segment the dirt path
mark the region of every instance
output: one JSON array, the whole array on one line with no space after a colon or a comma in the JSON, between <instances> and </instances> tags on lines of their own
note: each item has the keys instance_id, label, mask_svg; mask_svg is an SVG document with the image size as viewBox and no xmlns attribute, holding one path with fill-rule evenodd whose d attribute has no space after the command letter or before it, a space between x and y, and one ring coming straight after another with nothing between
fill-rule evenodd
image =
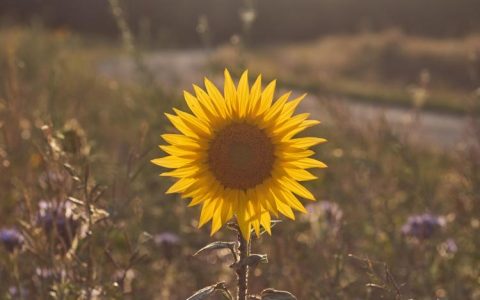
<instances>
[{"instance_id":1,"label":"dirt path","mask_svg":"<svg viewBox=\"0 0 480 300\"><path fill-rule=\"evenodd\" d=\"M445 150L453 150L460 147L467 141L464 133L468 127L468 118L462 116L423 111L417 115L409 109L387 106L382 106L339 98L332 100L348 109L355 121L361 124L383 116L393 129L400 134L407 134L417 143L434 148ZM192 83L201 84L205 75L215 81L221 82L221 78L216 78L208 73L209 58L207 53L202 50L177 50L157 52L146 56L145 61L157 81L166 85L189 90ZM100 72L105 75L114 77L123 80L131 79L135 69L134 65L127 57L104 62L99 67ZM302 104L300 110L309 112L314 117L327 123L331 120L324 102L319 100L317 96L311 95ZM295 94L299 94L303 91L294 91Z\"/></svg>"}]
</instances>

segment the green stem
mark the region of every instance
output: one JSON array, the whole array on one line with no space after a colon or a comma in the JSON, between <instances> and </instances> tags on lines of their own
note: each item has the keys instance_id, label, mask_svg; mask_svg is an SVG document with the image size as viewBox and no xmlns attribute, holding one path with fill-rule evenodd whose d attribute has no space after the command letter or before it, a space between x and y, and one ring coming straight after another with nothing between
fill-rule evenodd
<instances>
[{"instance_id":1,"label":"green stem","mask_svg":"<svg viewBox=\"0 0 480 300\"><path fill-rule=\"evenodd\" d=\"M237 300L247 300L248 288L248 275L249 269L247 265L241 266L236 270L238 281L238 293ZM240 231L238 232L239 252L239 261L243 261L248 257L249 253L249 242L244 239Z\"/></svg>"}]
</instances>

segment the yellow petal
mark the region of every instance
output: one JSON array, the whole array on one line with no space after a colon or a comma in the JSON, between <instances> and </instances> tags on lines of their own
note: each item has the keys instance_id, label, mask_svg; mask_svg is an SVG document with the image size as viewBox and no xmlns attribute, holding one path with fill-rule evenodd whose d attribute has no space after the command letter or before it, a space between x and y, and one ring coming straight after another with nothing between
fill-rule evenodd
<instances>
[{"instance_id":1,"label":"yellow petal","mask_svg":"<svg viewBox=\"0 0 480 300\"><path fill-rule=\"evenodd\" d=\"M182 178L179 180L168 189L166 193L168 194L175 193L183 192L185 190L197 181L197 179L189 178Z\"/></svg>"},{"instance_id":2,"label":"yellow petal","mask_svg":"<svg viewBox=\"0 0 480 300\"><path fill-rule=\"evenodd\" d=\"M215 207L215 199L210 199L206 201L205 201L202 207L200 218L198 226L199 228L206 224L206 223L212 219Z\"/></svg>"},{"instance_id":3,"label":"yellow petal","mask_svg":"<svg viewBox=\"0 0 480 300\"><path fill-rule=\"evenodd\" d=\"M287 204L298 211L305 213L307 212L305 208L299 200L289 191L282 190L281 192L283 196L283 199L286 200Z\"/></svg>"},{"instance_id":4,"label":"yellow petal","mask_svg":"<svg viewBox=\"0 0 480 300\"><path fill-rule=\"evenodd\" d=\"M312 193L300 184L294 180L291 179L287 177L283 177L283 178L278 179L278 181L283 187L304 198L310 200L315 200L315 198Z\"/></svg>"},{"instance_id":5,"label":"yellow petal","mask_svg":"<svg viewBox=\"0 0 480 300\"><path fill-rule=\"evenodd\" d=\"M247 205L248 209L247 209L249 213L247 214L249 215L248 219L252 225L254 229L257 236L261 235L260 234L260 224L259 219L260 221L261 213L260 206L255 205L254 201L250 200L253 198L249 198ZM259 202L255 203L258 204L258 203Z\"/></svg>"},{"instance_id":6,"label":"yellow petal","mask_svg":"<svg viewBox=\"0 0 480 300\"><path fill-rule=\"evenodd\" d=\"M315 159L309 158L304 158L297 161L293 161L288 163L292 165L294 165L293 166L304 169L311 168L325 168L328 166L322 162Z\"/></svg>"},{"instance_id":7,"label":"yellow petal","mask_svg":"<svg viewBox=\"0 0 480 300\"><path fill-rule=\"evenodd\" d=\"M241 232L244 239L248 241L250 240L251 232L251 222L247 220L248 218L246 211L246 205L245 201L240 201L239 206L239 210L237 216L237 221Z\"/></svg>"},{"instance_id":8,"label":"yellow petal","mask_svg":"<svg viewBox=\"0 0 480 300\"><path fill-rule=\"evenodd\" d=\"M276 124L280 124L286 121L290 118L291 118L295 110L300 103L306 96L308 94L304 94L299 97L298 97L291 101L285 104L279 117Z\"/></svg>"},{"instance_id":9,"label":"yellow petal","mask_svg":"<svg viewBox=\"0 0 480 300\"><path fill-rule=\"evenodd\" d=\"M225 196L232 204L232 208L233 214L238 214L238 211L241 209L239 208L240 194L244 191L234 190L228 188L226 189L225 190Z\"/></svg>"},{"instance_id":10,"label":"yellow petal","mask_svg":"<svg viewBox=\"0 0 480 300\"><path fill-rule=\"evenodd\" d=\"M268 211L263 211L261 217L261 223L266 232L270 235L271 235L271 217Z\"/></svg>"},{"instance_id":11,"label":"yellow petal","mask_svg":"<svg viewBox=\"0 0 480 300\"><path fill-rule=\"evenodd\" d=\"M284 124L275 128L274 127L273 134L276 136L283 136L287 133L291 132L293 128L300 128L300 125L309 117L309 113L302 113L304 114L299 114L283 123Z\"/></svg>"},{"instance_id":12,"label":"yellow petal","mask_svg":"<svg viewBox=\"0 0 480 300\"><path fill-rule=\"evenodd\" d=\"M165 172L160 175L161 176L166 176L179 178L186 177L192 177L197 176L201 169L197 166L193 165L192 166L180 168L174 170L169 172Z\"/></svg>"},{"instance_id":13,"label":"yellow petal","mask_svg":"<svg viewBox=\"0 0 480 300\"><path fill-rule=\"evenodd\" d=\"M193 85L194 90L197 98L199 101L199 103L210 118L216 119L219 115L209 95L202 89L196 85Z\"/></svg>"},{"instance_id":14,"label":"yellow petal","mask_svg":"<svg viewBox=\"0 0 480 300\"><path fill-rule=\"evenodd\" d=\"M222 226L233 217L233 207L232 202L227 200L228 199L224 199L223 206L221 214Z\"/></svg>"},{"instance_id":15,"label":"yellow petal","mask_svg":"<svg viewBox=\"0 0 480 300\"><path fill-rule=\"evenodd\" d=\"M311 137L302 137L304 138L299 138L291 139L288 143L294 147L299 148L307 148L326 142L327 140L323 138Z\"/></svg>"},{"instance_id":16,"label":"yellow petal","mask_svg":"<svg viewBox=\"0 0 480 300\"><path fill-rule=\"evenodd\" d=\"M244 117L246 114L247 108L249 105L249 94L248 75L248 71L244 71L241 77L238 85L237 94L237 99L239 107L239 117Z\"/></svg>"},{"instance_id":17,"label":"yellow petal","mask_svg":"<svg viewBox=\"0 0 480 300\"><path fill-rule=\"evenodd\" d=\"M194 149L198 150L202 147L198 141L192 138L179 134L163 134L161 137L168 143L177 147L189 149Z\"/></svg>"},{"instance_id":18,"label":"yellow petal","mask_svg":"<svg viewBox=\"0 0 480 300\"><path fill-rule=\"evenodd\" d=\"M186 91L184 91L184 97L187 104L187 105L194 114L200 119L206 122L209 122L209 119L205 112L202 108L197 98L192 95Z\"/></svg>"},{"instance_id":19,"label":"yellow petal","mask_svg":"<svg viewBox=\"0 0 480 300\"><path fill-rule=\"evenodd\" d=\"M202 135L206 137L208 137L211 135L211 131L207 124L206 124L194 116L192 115L176 109L174 109L174 110L184 123L193 131L198 135Z\"/></svg>"},{"instance_id":20,"label":"yellow petal","mask_svg":"<svg viewBox=\"0 0 480 300\"><path fill-rule=\"evenodd\" d=\"M250 97L249 104L247 108L247 115L251 115L256 107L259 101L262 94L261 91L261 75L259 75L256 80L250 91Z\"/></svg>"},{"instance_id":21,"label":"yellow petal","mask_svg":"<svg viewBox=\"0 0 480 300\"><path fill-rule=\"evenodd\" d=\"M225 78L224 87L224 98L226 102L227 106L227 107L232 115L238 113L238 107L237 102L236 89L233 81L228 70L226 69L225 68L224 74Z\"/></svg>"},{"instance_id":22,"label":"yellow petal","mask_svg":"<svg viewBox=\"0 0 480 300\"><path fill-rule=\"evenodd\" d=\"M286 168L284 169L288 176L292 177L294 180L301 181L305 181L314 180L318 178L309 172L303 169L291 168Z\"/></svg>"},{"instance_id":23,"label":"yellow petal","mask_svg":"<svg viewBox=\"0 0 480 300\"><path fill-rule=\"evenodd\" d=\"M295 220L295 216L290 206L289 206L282 201L277 198L277 206L280 213L293 220Z\"/></svg>"},{"instance_id":24,"label":"yellow petal","mask_svg":"<svg viewBox=\"0 0 480 300\"><path fill-rule=\"evenodd\" d=\"M198 133L197 133L184 123L180 117L165 113L165 114L169 120L174 126L177 129L182 133L188 137L197 138L199 137Z\"/></svg>"},{"instance_id":25,"label":"yellow petal","mask_svg":"<svg viewBox=\"0 0 480 300\"><path fill-rule=\"evenodd\" d=\"M192 199L188 206L188 207L192 207L202 203L209 198L205 197L196 197Z\"/></svg>"},{"instance_id":26,"label":"yellow petal","mask_svg":"<svg viewBox=\"0 0 480 300\"><path fill-rule=\"evenodd\" d=\"M212 100L212 102L217 109L221 117L226 118L227 116L227 110L226 103L224 98L220 92L216 87L209 79L205 78L204 82L207 90L208 94Z\"/></svg>"},{"instance_id":27,"label":"yellow petal","mask_svg":"<svg viewBox=\"0 0 480 300\"><path fill-rule=\"evenodd\" d=\"M217 232L222 226L223 225L222 222L221 215L222 217L222 212L224 201L222 198L219 198L215 200L216 204L215 206L215 210L212 221L211 233L210 234L211 236Z\"/></svg>"},{"instance_id":28,"label":"yellow petal","mask_svg":"<svg viewBox=\"0 0 480 300\"><path fill-rule=\"evenodd\" d=\"M205 187L205 180L200 179L199 177L199 182L197 185L199 188L189 193L188 192L184 193L185 195L186 196L195 199L190 202L189 206L194 206L200 203L204 202L209 199L216 199L219 193L219 186L214 184L212 184L207 187ZM214 186L211 189L210 186Z\"/></svg>"},{"instance_id":29,"label":"yellow petal","mask_svg":"<svg viewBox=\"0 0 480 300\"><path fill-rule=\"evenodd\" d=\"M297 160L311 156L314 154L315 154L315 152L311 150L305 150L301 151L289 152L276 151L275 154L281 161L286 162Z\"/></svg>"},{"instance_id":30,"label":"yellow petal","mask_svg":"<svg viewBox=\"0 0 480 300\"><path fill-rule=\"evenodd\" d=\"M290 139L297 134L302 131L306 129L315 125L320 124L320 122L316 120L304 120L301 125L296 128L284 133L285 134L282 139L282 141L286 141Z\"/></svg>"},{"instance_id":31,"label":"yellow petal","mask_svg":"<svg viewBox=\"0 0 480 300\"><path fill-rule=\"evenodd\" d=\"M190 149L184 149L174 146L170 146L160 145L159 147L165 152L170 155L179 157L190 158L199 158L201 154L197 151L193 151Z\"/></svg>"},{"instance_id":32,"label":"yellow petal","mask_svg":"<svg viewBox=\"0 0 480 300\"><path fill-rule=\"evenodd\" d=\"M267 187L270 184L266 184L260 185L255 188L256 199L257 199L261 202L262 206L268 210L268 211L273 213L276 216L278 216L278 211L275 200L271 197L270 192Z\"/></svg>"},{"instance_id":33,"label":"yellow petal","mask_svg":"<svg viewBox=\"0 0 480 300\"><path fill-rule=\"evenodd\" d=\"M292 92L288 92L280 97L271 107L267 112L264 119L265 122L268 122L276 117L280 114L282 109L289 97L291 93Z\"/></svg>"},{"instance_id":34,"label":"yellow petal","mask_svg":"<svg viewBox=\"0 0 480 300\"><path fill-rule=\"evenodd\" d=\"M255 231L256 236L259 237L260 235L260 217L252 221L252 225Z\"/></svg>"},{"instance_id":35,"label":"yellow petal","mask_svg":"<svg viewBox=\"0 0 480 300\"><path fill-rule=\"evenodd\" d=\"M275 186L271 186L273 187L270 187L270 193L276 204L278 211L287 217L295 221L295 217L293 212L290 206L286 204L286 200L282 199L283 195L280 192L280 188Z\"/></svg>"},{"instance_id":36,"label":"yellow petal","mask_svg":"<svg viewBox=\"0 0 480 300\"><path fill-rule=\"evenodd\" d=\"M269 110L270 108L273 100L276 84L276 80L273 80L273 81L269 83L263 92L261 96L260 106L259 107L257 111L257 116L262 114Z\"/></svg>"},{"instance_id":37,"label":"yellow petal","mask_svg":"<svg viewBox=\"0 0 480 300\"><path fill-rule=\"evenodd\" d=\"M167 168L180 168L192 163L192 159L179 158L175 156L167 156L165 157L159 158L151 160L151 162L157 165Z\"/></svg>"}]
</instances>

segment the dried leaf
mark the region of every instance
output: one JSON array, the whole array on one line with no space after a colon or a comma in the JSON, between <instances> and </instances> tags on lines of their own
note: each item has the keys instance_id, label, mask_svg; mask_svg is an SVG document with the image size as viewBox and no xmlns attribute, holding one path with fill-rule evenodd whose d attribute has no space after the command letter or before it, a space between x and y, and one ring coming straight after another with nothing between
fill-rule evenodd
<instances>
[{"instance_id":1,"label":"dried leaf","mask_svg":"<svg viewBox=\"0 0 480 300\"><path fill-rule=\"evenodd\" d=\"M83 206L86 204L83 201L73 197L69 196L67 199L71 202L78 205Z\"/></svg>"},{"instance_id":2,"label":"dried leaf","mask_svg":"<svg viewBox=\"0 0 480 300\"><path fill-rule=\"evenodd\" d=\"M211 243L197 251L193 256L195 256L201 253L202 252L209 250L226 249L230 249L233 253L236 242L231 242L217 241Z\"/></svg>"},{"instance_id":3,"label":"dried leaf","mask_svg":"<svg viewBox=\"0 0 480 300\"><path fill-rule=\"evenodd\" d=\"M138 238L138 243L141 244L145 244L145 243L150 241L153 240L153 236L149 233L145 231L141 233Z\"/></svg>"},{"instance_id":4,"label":"dried leaf","mask_svg":"<svg viewBox=\"0 0 480 300\"><path fill-rule=\"evenodd\" d=\"M272 288L267 288L261 292L261 300L297 300L297 299L294 295L287 291L284 291L276 290Z\"/></svg>"},{"instance_id":5,"label":"dried leaf","mask_svg":"<svg viewBox=\"0 0 480 300\"><path fill-rule=\"evenodd\" d=\"M63 166L67 172L68 172L71 177L76 176L76 173L74 167L67 163L63 164Z\"/></svg>"},{"instance_id":6,"label":"dried leaf","mask_svg":"<svg viewBox=\"0 0 480 300\"><path fill-rule=\"evenodd\" d=\"M233 296L232 295L228 289L227 289L223 283L219 286L217 286L217 290L219 290L221 292L223 297L228 300L234 300Z\"/></svg>"},{"instance_id":7,"label":"dried leaf","mask_svg":"<svg viewBox=\"0 0 480 300\"><path fill-rule=\"evenodd\" d=\"M194 294L185 300L202 300L213 294L214 292L218 291L222 292L222 294L225 298L229 300L233 300L233 297L225 286L224 282L220 282L210 286L208 286L199 290Z\"/></svg>"},{"instance_id":8,"label":"dried leaf","mask_svg":"<svg viewBox=\"0 0 480 300\"><path fill-rule=\"evenodd\" d=\"M98 208L92 205L90 206L91 214L91 215L93 223L96 223L109 217L110 214L105 210Z\"/></svg>"},{"instance_id":9,"label":"dried leaf","mask_svg":"<svg viewBox=\"0 0 480 300\"><path fill-rule=\"evenodd\" d=\"M215 285L210 285L212 286L208 286L199 290L194 294L188 298L186 299L189 300L200 300L205 299L214 292L215 292Z\"/></svg>"}]
</instances>

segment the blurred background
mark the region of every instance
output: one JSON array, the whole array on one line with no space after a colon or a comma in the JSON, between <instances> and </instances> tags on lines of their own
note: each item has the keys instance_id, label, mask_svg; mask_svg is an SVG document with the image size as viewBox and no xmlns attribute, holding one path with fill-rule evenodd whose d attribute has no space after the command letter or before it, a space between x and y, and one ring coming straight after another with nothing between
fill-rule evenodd
<instances>
[{"instance_id":1,"label":"blurred background","mask_svg":"<svg viewBox=\"0 0 480 300\"><path fill-rule=\"evenodd\" d=\"M307 204L309 213L276 225L272 235L254 241L253 251L269 255L269 263L251 271L251 293L257 293L268 287L290 291L300 299L480 299L480 67L480 2L473 0L335 0L200 0L122 0L1 0L0 5L0 244L0 299L186 299L198 289L223 280L234 293L235 280L228 251L216 251L192 257L197 250L213 240L235 240L235 234L226 228L210 238L208 228L196 229L199 208L187 208L186 201L164 193L172 181L157 176L160 170L148 161L164 154L157 148L162 132L175 132L163 115L174 107L185 108L182 96L183 90L193 91L192 83L202 86L205 75L221 86L224 67L237 76L246 68L252 77L262 73L265 82L276 78L281 91L292 90L294 95L309 93L300 108L323 123L306 133L327 138L330 142L318 147L316 157L330 165L328 169L316 172L320 179L307 184L318 200Z\"/></svg>"}]
</instances>

